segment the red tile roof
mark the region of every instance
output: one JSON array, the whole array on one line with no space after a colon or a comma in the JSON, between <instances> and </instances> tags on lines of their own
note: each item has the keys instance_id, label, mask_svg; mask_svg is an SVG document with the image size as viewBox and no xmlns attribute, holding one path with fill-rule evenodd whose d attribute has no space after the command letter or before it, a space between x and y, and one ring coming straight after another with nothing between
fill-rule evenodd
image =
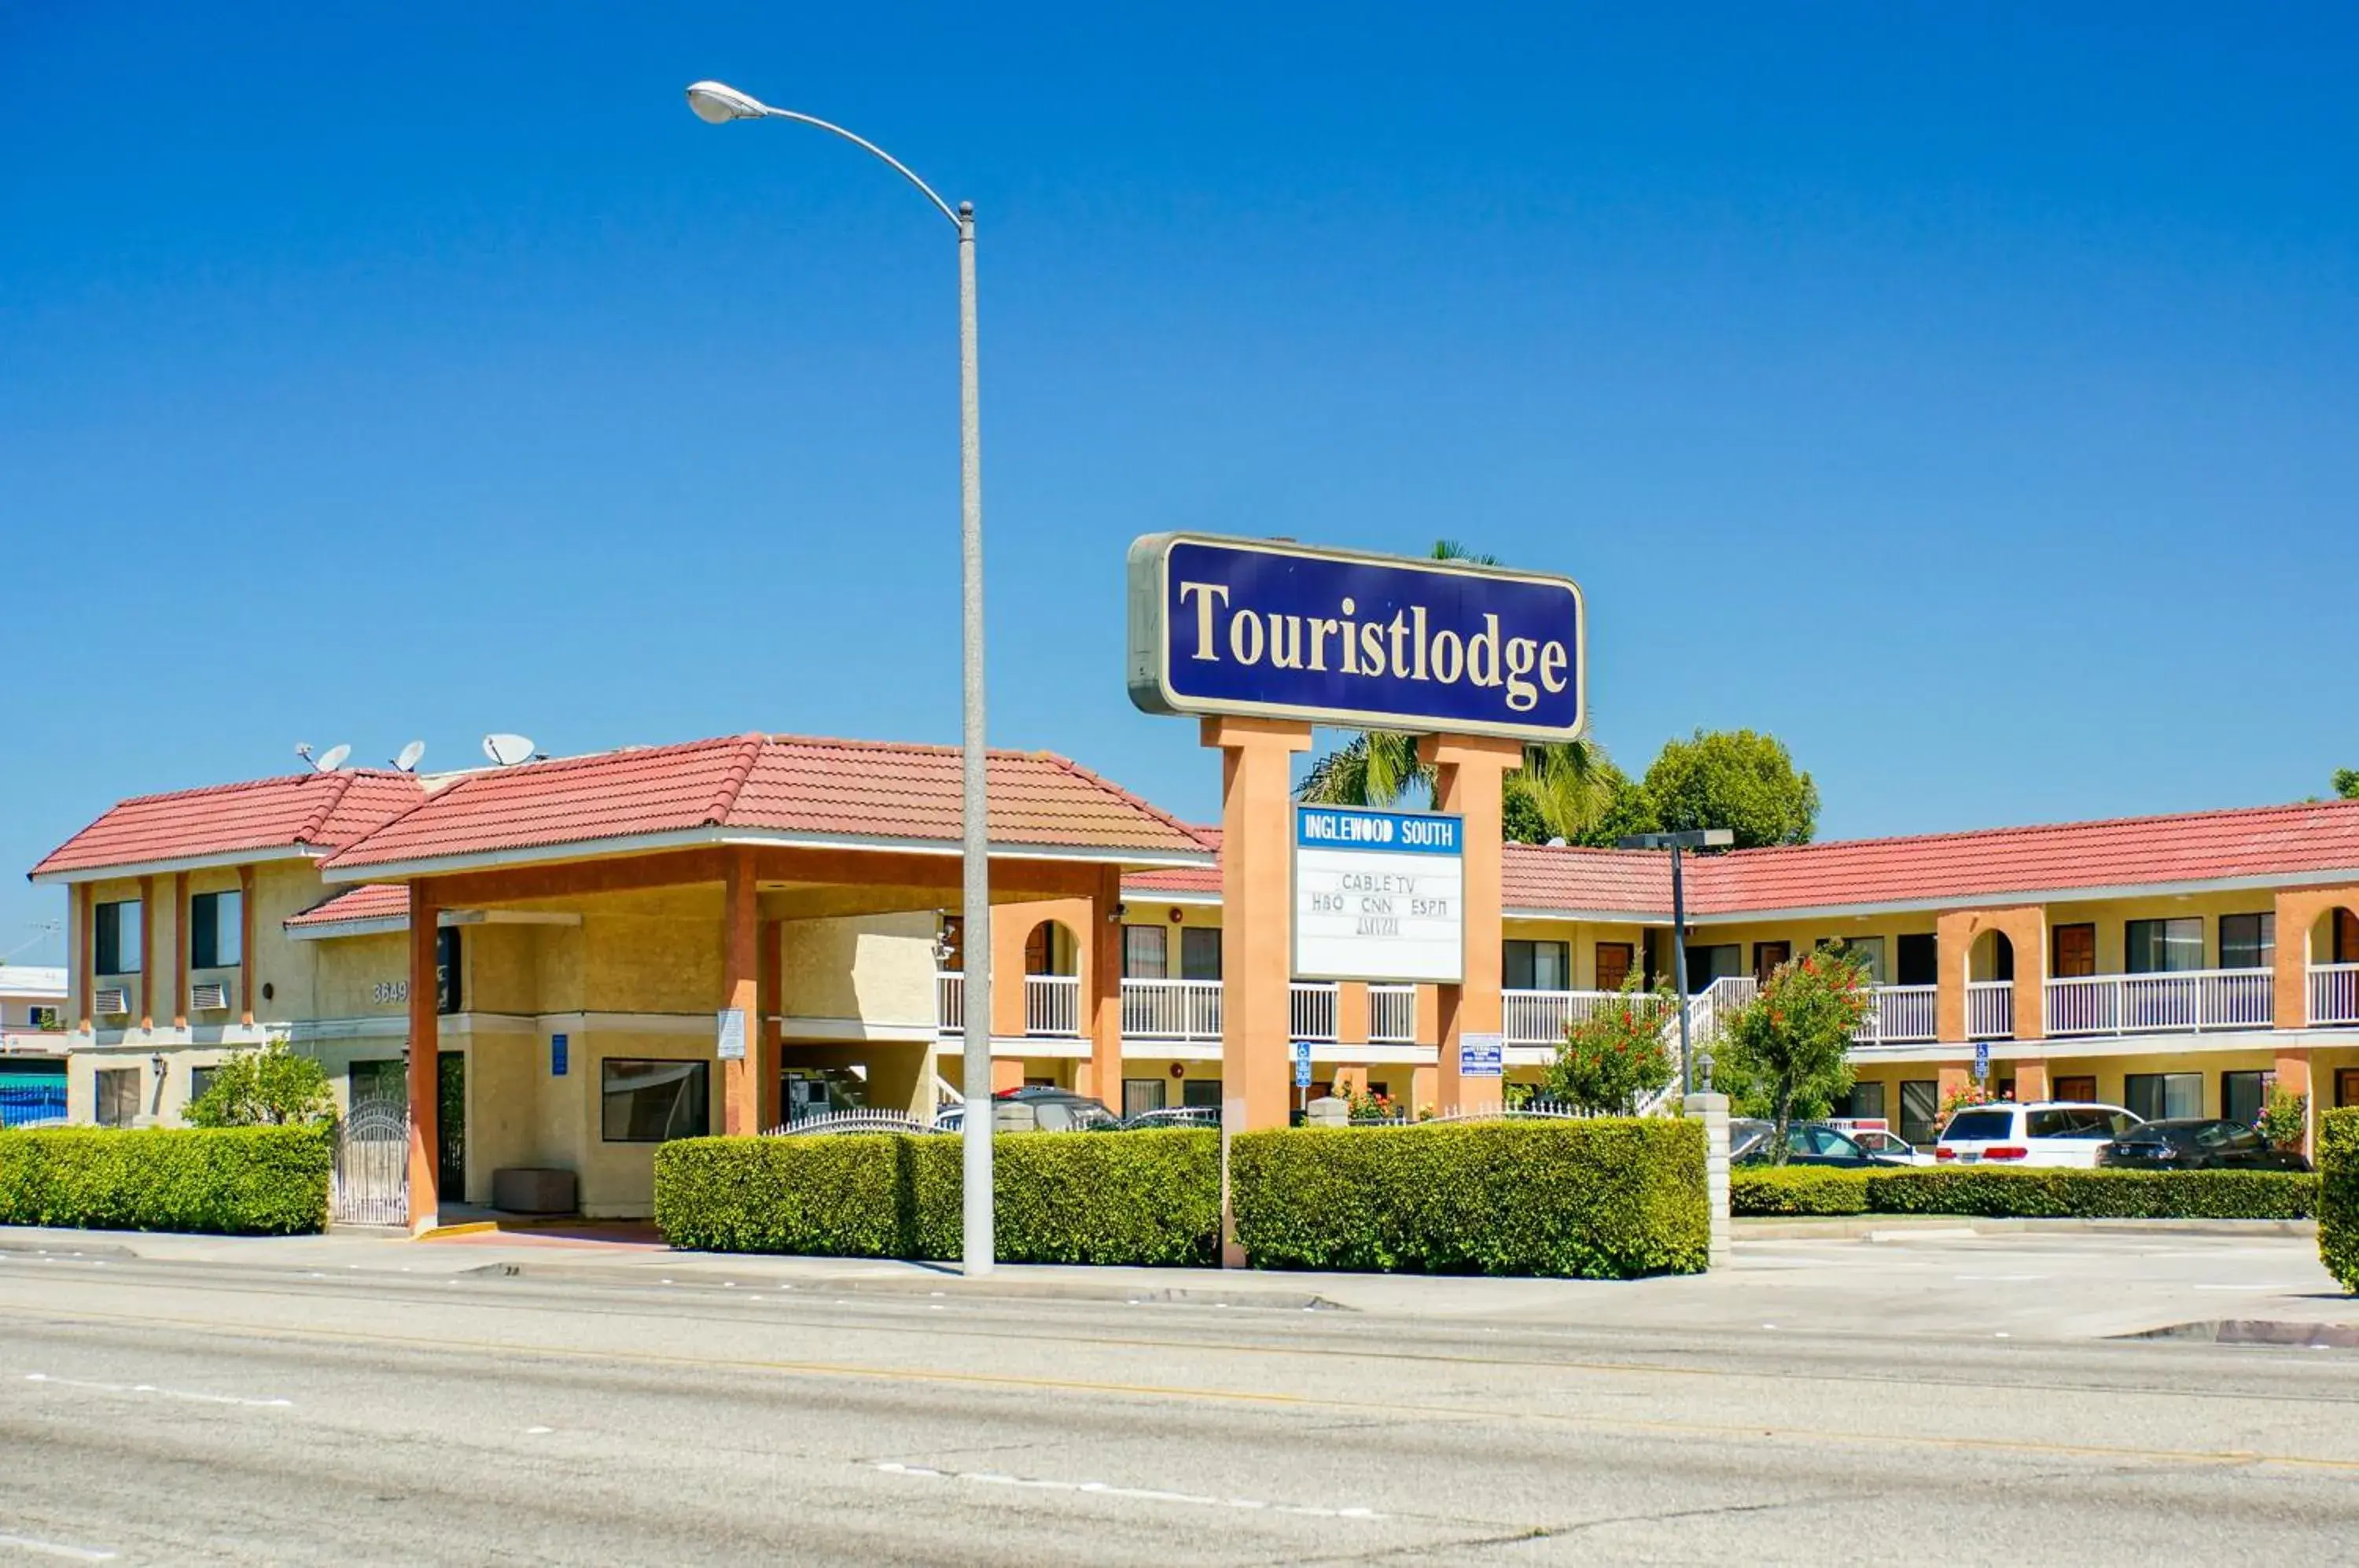
<instances>
[{"instance_id":1,"label":"red tile roof","mask_svg":"<svg viewBox=\"0 0 2359 1568\"><path fill-rule=\"evenodd\" d=\"M350 887L284 920L285 929L295 931L353 921L407 919L409 904L409 887L404 883L371 883Z\"/></svg>"},{"instance_id":2,"label":"red tile roof","mask_svg":"<svg viewBox=\"0 0 2359 1568\"><path fill-rule=\"evenodd\" d=\"M1222 875L1217 861L1212 865L1129 873L1123 877L1122 887L1125 897L1182 896L1219 898L1223 890ZM1209 850L1217 855L1223 841L1223 828L1190 823L1188 830Z\"/></svg>"},{"instance_id":3,"label":"red tile roof","mask_svg":"<svg viewBox=\"0 0 2359 1568\"><path fill-rule=\"evenodd\" d=\"M309 773L136 798L120 802L41 860L29 876L86 876L93 871L298 848L326 854L354 841L414 805L425 794L421 782L411 775L384 771L353 770Z\"/></svg>"},{"instance_id":4,"label":"red tile roof","mask_svg":"<svg viewBox=\"0 0 2359 1568\"><path fill-rule=\"evenodd\" d=\"M1691 860L1690 909L1709 915L1874 904L1953 902L1962 898L2359 871L2359 801L2332 801L1749 850Z\"/></svg>"},{"instance_id":5,"label":"red tile roof","mask_svg":"<svg viewBox=\"0 0 2359 1568\"><path fill-rule=\"evenodd\" d=\"M330 870L348 873L467 855L551 848L701 830L763 831L813 837L955 844L961 829L960 753L955 747L756 735L633 749L484 771L462 777L329 861ZM1205 846L1178 820L1073 763L1049 753L995 751L989 755L990 834L995 846L1104 852L1109 858L1198 855Z\"/></svg>"},{"instance_id":6,"label":"red tile roof","mask_svg":"<svg viewBox=\"0 0 2359 1568\"><path fill-rule=\"evenodd\" d=\"M1668 855L1609 849L1508 844L1505 846L1502 869L1503 904L1506 909L1661 914L1668 917L1672 904Z\"/></svg>"}]
</instances>

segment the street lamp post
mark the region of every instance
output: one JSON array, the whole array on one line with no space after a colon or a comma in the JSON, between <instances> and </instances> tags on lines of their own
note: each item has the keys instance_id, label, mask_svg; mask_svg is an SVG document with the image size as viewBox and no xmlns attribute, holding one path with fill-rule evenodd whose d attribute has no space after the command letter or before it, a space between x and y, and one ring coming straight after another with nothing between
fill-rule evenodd
<instances>
[{"instance_id":1,"label":"street lamp post","mask_svg":"<svg viewBox=\"0 0 2359 1568\"><path fill-rule=\"evenodd\" d=\"M799 112L773 107L724 84L704 80L685 90L691 111L709 124L774 117L808 125L849 141L881 160L912 184L955 228L958 243L961 387L962 678L962 799L963 1010L962 1027L963 1270L969 1278L988 1274L994 1263L991 1023L991 939L989 905L977 315L973 206L963 201L955 210L904 164L874 144L841 126Z\"/></svg>"},{"instance_id":2,"label":"street lamp post","mask_svg":"<svg viewBox=\"0 0 2359 1568\"><path fill-rule=\"evenodd\" d=\"M1617 848L1670 851L1674 917L1673 951L1680 1051L1680 1079L1683 1096L1693 1093L1692 1059L1690 1039L1689 989L1686 960L1682 854L1687 849L1726 847L1734 842L1731 829L1703 829L1668 833L1647 833L1618 838Z\"/></svg>"}]
</instances>

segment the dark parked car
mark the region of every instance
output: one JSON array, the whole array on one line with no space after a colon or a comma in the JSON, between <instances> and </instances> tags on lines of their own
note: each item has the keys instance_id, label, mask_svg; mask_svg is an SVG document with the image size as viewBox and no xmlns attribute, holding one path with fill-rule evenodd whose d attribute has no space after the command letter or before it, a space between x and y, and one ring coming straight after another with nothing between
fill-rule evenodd
<instances>
[{"instance_id":1,"label":"dark parked car","mask_svg":"<svg viewBox=\"0 0 2359 1568\"><path fill-rule=\"evenodd\" d=\"M2311 1166L2301 1154L2275 1149L2252 1127L2229 1120L2214 1118L2180 1118L2147 1121L2099 1148L2096 1161L2100 1167L2139 1170L2183 1170L2221 1169L2308 1171Z\"/></svg>"},{"instance_id":2,"label":"dark parked car","mask_svg":"<svg viewBox=\"0 0 2359 1568\"><path fill-rule=\"evenodd\" d=\"M1122 1125L1125 1130L1136 1130L1176 1127L1218 1129L1222 1124L1222 1113L1220 1107L1196 1105L1167 1107L1143 1112L1127 1118Z\"/></svg>"},{"instance_id":3,"label":"dark parked car","mask_svg":"<svg viewBox=\"0 0 2359 1568\"><path fill-rule=\"evenodd\" d=\"M998 1092L994 1097L995 1102L1025 1104L1034 1110L1038 1130L1045 1131L1119 1129L1122 1121L1099 1100L1070 1090L1048 1086L1028 1086Z\"/></svg>"},{"instance_id":4,"label":"dark parked car","mask_svg":"<svg viewBox=\"0 0 2359 1568\"><path fill-rule=\"evenodd\" d=\"M1850 1137L1831 1127L1810 1124L1789 1124L1788 1138L1788 1165L1864 1169L1907 1168L1909 1162L1904 1159L1872 1154ZM1730 1122L1731 1163L1741 1167L1768 1164L1768 1140L1774 1131L1773 1124L1765 1120L1740 1118Z\"/></svg>"}]
</instances>

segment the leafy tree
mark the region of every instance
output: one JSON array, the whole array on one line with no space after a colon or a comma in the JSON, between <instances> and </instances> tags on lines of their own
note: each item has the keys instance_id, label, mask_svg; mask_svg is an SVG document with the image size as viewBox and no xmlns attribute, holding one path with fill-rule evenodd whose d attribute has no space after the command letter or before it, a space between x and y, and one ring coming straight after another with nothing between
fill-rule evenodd
<instances>
[{"instance_id":1,"label":"leafy tree","mask_svg":"<svg viewBox=\"0 0 2359 1568\"><path fill-rule=\"evenodd\" d=\"M1773 1163L1785 1162L1788 1130L1794 1119L1826 1116L1835 1096L1847 1092L1854 1079L1849 1051L1853 1038L1873 1005L1864 957L1841 949L1821 949L1775 969L1756 999L1732 1016L1722 1032L1713 1077L1745 1114L1765 1116L1775 1124L1765 1152Z\"/></svg>"},{"instance_id":2,"label":"leafy tree","mask_svg":"<svg viewBox=\"0 0 2359 1568\"><path fill-rule=\"evenodd\" d=\"M318 1122L333 1117L335 1104L323 1070L316 1060L292 1053L282 1041L273 1041L259 1049L238 1052L220 1064L205 1092L188 1105L183 1117L200 1128Z\"/></svg>"},{"instance_id":3,"label":"leafy tree","mask_svg":"<svg viewBox=\"0 0 2359 1568\"><path fill-rule=\"evenodd\" d=\"M2256 1128L2273 1149L2297 1152L2302 1148L2308 1134L2309 1100L2307 1095L2294 1094L2273 1086L2267 1102L2257 1120Z\"/></svg>"},{"instance_id":4,"label":"leafy tree","mask_svg":"<svg viewBox=\"0 0 2359 1568\"><path fill-rule=\"evenodd\" d=\"M1669 988L1650 992L1638 989L1635 974L1617 995L1586 1018L1569 1022L1564 1041L1547 1074L1547 1093L1592 1114L1635 1115L1642 1100L1668 1086L1674 1072L1665 1037L1666 1023L1674 1014L1676 1001Z\"/></svg>"},{"instance_id":5,"label":"leafy tree","mask_svg":"<svg viewBox=\"0 0 2359 1568\"><path fill-rule=\"evenodd\" d=\"M2332 777L2332 784L2338 797L2346 800L2359 800L2359 768L2342 768L2335 771Z\"/></svg>"},{"instance_id":6,"label":"leafy tree","mask_svg":"<svg viewBox=\"0 0 2359 1568\"><path fill-rule=\"evenodd\" d=\"M1668 742L1644 778L1646 803L1661 832L1720 827L1733 831L1736 848L1809 843L1821 800L1810 773L1797 772L1787 746L1773 736L1748 730L1709 732L1698 729L1690 740Z\"/></svg>"}]
</instances>

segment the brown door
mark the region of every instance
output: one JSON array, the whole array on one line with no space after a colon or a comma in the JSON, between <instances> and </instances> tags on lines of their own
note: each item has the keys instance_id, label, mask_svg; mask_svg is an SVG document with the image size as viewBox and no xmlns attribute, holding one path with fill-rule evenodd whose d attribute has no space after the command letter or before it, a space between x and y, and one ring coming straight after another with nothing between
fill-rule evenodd
<instances>
[{"instance_id":1,"label":"brown door","mask_svg":"<svg viewBox=\"0 0 2359 1568\"><path fill-rule=\"evenodd\" d=\"M2359 963L2359 916L2347 909L2337 908L2334 912L2333 946L2333 962L2340 964Z\"/></svg>"},{"instance_id":2,"label":"brown door","mask_svg":"<svg viewBox=\"0 0 2359 1568\"><path fill-rule=\"evenodd\" d=\"M2093 924L2058 925L2053 931L2053 955L2052 975L2056 977L2075 977L2091 976L2096 974L2095 928Z\"/></svg>"},{"instance_id":3,"label":"brown door","mask_svg":"<svg viewBox=\"0 0 2359 1568\"><path fill-rule=\"evenodd\" d=\"M2051 1092L2056 1100L2067 1102L2093 1102L2097 1099L2095 1076L2060 1076L2054 1080Z\"/></svg>"},{"instance_id":4,"label":"brown door","mask_svg":"<svg viewBox=\"0 0 2359 1568\"><path fill-rule=\"evenodd\" d=\"M2336 1105L2338 1108L2359 1106L2359 1069L2340 1069L2336 1073Z\"/></svg>"},{"instance_id":5,"label":"brown door","mask_svg":"<svg viewBox=\"0 0 2359 1568\"><path fill-rule=\"evenodd\" d=\"M1630 976L1635 955L1632 944L1625 942L1598 942L1594 946L1595 986L1602 991L1619 991Z\"/></svg>"},{"instance_id":6,"label":"brown door","mask_svg":"<svg viewBox=\"0 0 2359 1568\"><path fill-rule=\"evenodd\" d=\"M1791 960L1791 944L1787 942L1758 942L1754 944L1754 968L1756 981L1766 985L1773 970Z\"/></svg>"}]
</instances>

